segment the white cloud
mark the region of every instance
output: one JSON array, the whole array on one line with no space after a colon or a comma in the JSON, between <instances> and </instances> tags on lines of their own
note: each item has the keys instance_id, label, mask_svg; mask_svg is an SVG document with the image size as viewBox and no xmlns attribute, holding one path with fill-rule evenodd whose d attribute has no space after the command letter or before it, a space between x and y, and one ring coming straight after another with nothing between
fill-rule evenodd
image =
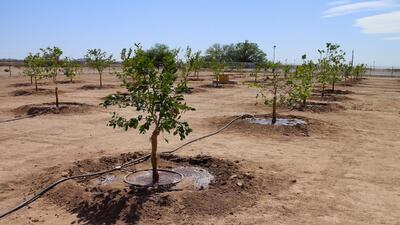
<instances>
[{"instance_id":1,"label":"white cloud","mask_svg":"<svg viewBox=\"0 0 400 225\"><path fill-rule=\"evenodd\" d=\"M365 11L378 10L389 9L394 8L399 6L399 4L392 0L376 0L374 1L365 1L353 3L337 5L323 12L323 17L327 18L330 17L340 16L357 12Z\"/></svg>"},{"instance_id":2,"label":"white cloud","mask_svg":"<svg viewBox=\"0 0 400 225\"><path fill-rule=\"evenodd\" d=\"M355 26L356 26L361 28L363 33L373 34L377 34L400 33L400 11L396 11L394 12L387 13L366 17L360 18L355 21Z\"/></svg>"},{"instance_id":3,"label":"white cloud","mask_svg":"<svg viewBox=\"0 0 400 225\"><path fill-rule=\"evenodd\" d=\"M335 6L347 4L351 2L352 1L348 1L344 0L342 1L334 1L327 4L330 6Z\"/></svg>"},{"instance_id":4,"label":"white cloud","mask_svg":"<svg viewBox=\"0 0 400 225\"><path fill-rule=\"evenodd\" d=\"M394 37L389 37L383 38L383 40L394 41L400 41L400 36L392 36Z\"/></svg>"}]
</instances>

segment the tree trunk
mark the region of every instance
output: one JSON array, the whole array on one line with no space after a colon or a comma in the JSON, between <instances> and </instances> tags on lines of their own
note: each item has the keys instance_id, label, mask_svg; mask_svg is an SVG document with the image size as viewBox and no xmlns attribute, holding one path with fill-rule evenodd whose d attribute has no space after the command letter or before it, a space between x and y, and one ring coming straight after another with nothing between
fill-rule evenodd
<instances>
[{"instance_id":1,"label":"tree trunk","mask_svg":"<svg viewBox=\"0 0 400 225\"><path fill-rule=\"evenodd\" d=\"M154 184L158 183L159 179L159 176L157 168L158 161L157 148L157 137L159 133L156 129L155 131L153 131L151 138L152 149L151 156L152 172L153 184Z\"/></svg>"},{"instance_id":2,"label":"tree trunk","mask_svg":"<svg viewBox=\"0 0 400 225\"><path fill-rule=\"evenodd\" d=\"M102 72L99 72L100 77L99 75L100 79L100 88L102 88Z\"/></svg>"},{"instance_id":3,"label":"tree trunk","mask_svg":"<svg viewBox=\"0 0 400 225\"><path fill-rule=\"evenodd\" d=\"M334 93L335 83L336 82L332 82L332 95Z\"/></svg>"},{"instance_id":4,"label":"tree trunk","mask_svg":"<svg viewBox=\"0 0 400 225\"><path fill-rule=\"evenodd\" d=\"M71 75L70 80L70 82L73 83L73 77Z\"/></svg>"},{"instance_id":5,"label":"tree trunk","mask_svg":"<svg viewBox=\"0 0 400 225\"><path fill-rule=\"evenodd\" d=\"M304 110L306 107L306 98L304 98L302 104Z\"/></svg>"},{"instance_id":6,"label":"tree trunk","mask_svg":"<svg viewBox=\"0 0 400 225\"><path fill-rule=\"evenodd\" d=\"M272 124L273 126L276 122L277 118L276 111L277 93L277 78L275 72L275 70L273 75L274 79L274 90L273 95L274 93L273 101L273 105L272 120Z\"/></svg>"},{"instance_id":7,"label":"tree trunk","mask_svg":"<svg viewBox=\"0 0 400 225\"><path fill-rule=\"evenodd\" d=\"M37 93L38 91L37 78L36 75L34 81L35 79L35 89Z\"/></svg>"},{"instance_id":8,"label":"tree trunk","mask_svg":"<svg viewBox=\"0 0 400 225\"><path fill-rule=\"evenodd\" d=\"M325 92L324 94L325 90L325 84L322 85L321 98L323 98L325 96Z\"/></svg>"},{"instance_id":9,"label":"tree trunk","mask_svg":"<svg viewBox=\"0 0 400 225\"><path fill-rule=\"evenodd\" d=\"M30 78L31 86L33 83L33 77L31 75Z\"/></svg>"},{"instance_id":10,"label":"tree trunk","mask_svg":"<svg viewBox=\"0 0 400 225\"><path fill-rule=\"evenodd\" d=\"M58 109L59 108L59 104L58 91L58 87L55 87L55 91L56 103L56 108Z\"/></svg>"},{"instance_id":11,"label":"tree trunk","mask_svg":"<svg viewBox=\"0 0 400 225\"><path fill-rule=\"evenodd\" d=\"M9 65L9 75L11 78L12 74L11 69L11 65Z\"/></svg>"},{"instance_id":12,"label":"tree trunk","mask_svg":"<svg viewBox=\"0 0 400 225\"><path fill-rule=\"evenodd\" d=\"M276 103L277 99L275 95L273 98L273 105L272 120L272 125L273 125L275 124L277 119L276 116L277 118L276 111Z\"/></svg>"}]
</instances>

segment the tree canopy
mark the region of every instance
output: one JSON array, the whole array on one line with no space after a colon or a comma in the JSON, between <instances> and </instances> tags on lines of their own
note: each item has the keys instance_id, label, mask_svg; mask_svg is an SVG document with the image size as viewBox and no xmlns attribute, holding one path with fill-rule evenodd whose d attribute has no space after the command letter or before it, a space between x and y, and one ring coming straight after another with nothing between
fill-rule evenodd
<instances>
[{"instance_id":1,"label":"tree canopy","mask_svg":"<svg viewBox=\"0 0 400 225\"><path fill-rule=\"evenodd\" d=\"M263 62L266 58L266 54L259 48L258 44L250 42L248 40L234 44L221 45L217 43L213 45L206 50L205 60L210 61L215 60L221 62L239 62L252 63Z\"/></svg>"}]
</instances>

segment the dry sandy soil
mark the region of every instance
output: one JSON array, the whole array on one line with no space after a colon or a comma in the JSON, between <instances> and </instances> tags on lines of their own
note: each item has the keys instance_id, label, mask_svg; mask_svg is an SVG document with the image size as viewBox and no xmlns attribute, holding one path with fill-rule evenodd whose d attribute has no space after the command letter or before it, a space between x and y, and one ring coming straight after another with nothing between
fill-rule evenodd
<instances>
[{"instance_id":1,"label":"dry sandy soil","mask_svg":"<svg viewBox=\"0 0 400 225\"><path fill-rule=\"evenodd\" d=\"M1 220L0 224L147 224L400 224L400 80L393 78L368 78L353 86L338 86L339 89L353 91L344 98L337 98L339 107L335 110L319 113L281 110L281 114L305 118L310 124L306 131L273 129L269 127L251 126L241 120L222 133L189 146L176 154L184 158L206 155L213 157L208 161L199 163L218 175L216 184L208 190L197 191L175 188L162 193L137 193L121 182L121 192L110 193L106 196L112 203L115 197L122 207L103 204L90 195L92 189L98 192L106 192L93 187L88 191L82 184L72 181L60 186L29 206ZM99 162L114 162L122 153L149 152L150 146L148 135L144 136L135 131L114 130L106 125L114 108L103 109L98 105L107 94L124 90L118 87L119 81L111 75L105 75L104 84L117 85L101 90L83 90L82 85L97 85L97 75L86 74L76 79L81 82L59 84L60 101L85 103L89 108L60 114L49 114L0 124L0 213L13 206L43 185L61 177L62 171L72 171L83 162L87 165L96 165L87 170L104 168ZM256 90L240 84L218 89L205 87L212 81L208 78L203 81L191 81L191 87L201 87L186 97L188 103L198 110L184 114L184 119L189 121L194 130L188 139L193 139L214 131L235 116L247 113L254 114L268 114L271 108L261 105L255 105ZM10 78L3 72L0 76L0 122L21 114L21 106L52 102L54 97L47 94L14 96L16 90L34 88L18 84L29 82L27 78L14 76ZM160 142L161 151L173 149L182 143L176 138L168 136L170 143ZM49 89L54 88L50 81L42 81L48 83L39 87ZM80 200L94 207L80 208ZM242 185L237 185L236 179L241 179ZM141 204L140 208L136 206L137 201ZM173 163L167 160L164 165ZM130 203L130 210L125 209Z\"/></svg>"}]
</instances>

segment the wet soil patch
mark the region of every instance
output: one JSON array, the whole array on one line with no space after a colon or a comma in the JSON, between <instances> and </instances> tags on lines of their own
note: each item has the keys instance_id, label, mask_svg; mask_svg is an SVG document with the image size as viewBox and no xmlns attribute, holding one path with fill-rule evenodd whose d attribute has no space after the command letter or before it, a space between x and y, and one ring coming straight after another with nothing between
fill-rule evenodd
<instances>
[{"instance_id":1,"label":"wet soil patch","mask_svg":"<svg viewBox=\"0 0 400 225\"><path fill-rule=\"evenodd\" d=\"M119 87L120 86L116 85L106 84L107 85L103 85L101 89L99 85L84 85L78 89L85 90L98 90L107 89L111 89Z\"/></svg>"},{"instance_id":2,"label":"wet soil patch","mask_svg":"<svg viewBox=\"0 0 400 225\"><path fill-rule=\"evenodd\" d=\"M233 123L226 131L227 132L241 133L243 135L262 136L262 137L274 135L283 136L310 136L310 130L320 127L321 123L315 120L312 120L304 117L289 115L279 115L278 113L277 119L300 120L306 123L300 123L290 126L274 125L266 124L262 124L251 122L251 118L247 118L239 120ZM215 117L217 118L212 118L210 122L216 127L222 127L230 121L236 117ZM255 118L260 119L271 120L271 114L265 114L261 115L255 115Z\"/></svg>"},{"instance_id":3,"label":"wet soil patch","mask_svg":"<svg viewBox=\"0 0 400 225\"><path fill-rule=\"evenodd\" d=\"M200 189L187 188L183 183L173 187L164 189L137 189L122 182L106 185L99 185L89 180L75 180L69 181L55 188L45 196L45 200L62 208L78 217L78 222L86 224L109 224L120 223L135 224L139 223L148 224L169 224L179 222L181 224L201 222L205 216L222 216L236 213L241 208L251 207L256 204L258 196L270 193L277 195L281 192L287 190L293 183L289 176L278 173L263 175L253 172L248 172L237 163L225 160L202 155L193 157L181 157L173 155L160 157L160 167L166 168L187 167L198 167L209 171L215 178L208 188ZM102 169L111 168L117 164L140 157L144 153L131 153L108 157L103 157L99 159L91 159L75 162L72 166L63 168L57 167L50 168L42 174L37 174L30 179L34 190L45 186L59 178L61 173L65 176L74 175L97 171ZM135 169L149 168L150 164L147 160L144 164L136 165ZM127 173L122 171L112 174L118 176Z\"/></svg>"},{"instance_id":4,"label":"wet soil patch","mask_svg":"<svg viewBox=\"0 0 400 225\"><path fill-rule=\"evenodd\" d=\"M23 116L27 115L30 116L34 116L46 114L66 114L85 113L95 108L96 107L86 104L82 103L68 102L60 102L59 104L59 108L56 108L56 106L54 102L52 103L32 104L19 107L13 110L16 116Z\"/></svg>"},{"instance_id":5,"label":"wet soil patch","mask_svg":"<svg viewBox=\"0 0 400 225\"><path fill-rule=\"evenodd\" d=\"M22 89L14 91L9 94L12 96L21 96L38 95L54 95L54 90L50 89L38 88L37 92L36 89L32 88L34 89ZM58 91L59 94L64 92L62 92L62 91Z\"/></svg>"}]
</instances>

